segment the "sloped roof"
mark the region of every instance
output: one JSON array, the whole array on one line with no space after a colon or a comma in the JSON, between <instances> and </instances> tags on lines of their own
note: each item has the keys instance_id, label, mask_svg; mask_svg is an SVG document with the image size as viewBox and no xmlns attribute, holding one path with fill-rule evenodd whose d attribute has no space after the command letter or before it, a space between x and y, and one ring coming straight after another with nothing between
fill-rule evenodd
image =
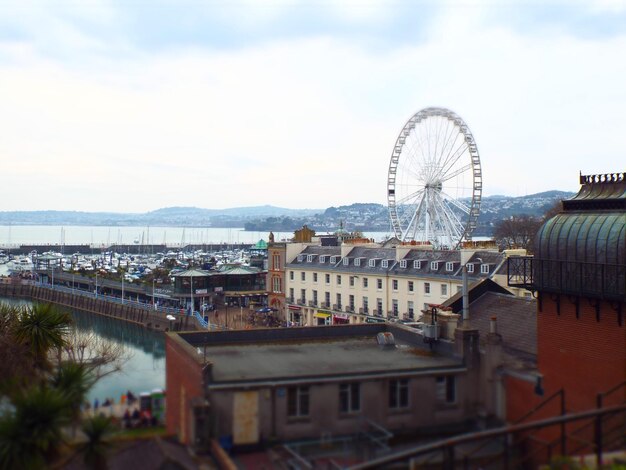
<instances>
[{"instance_id":1,"label":"sloped roof","mask_svg":"<svg viewBox=\"0 0 626 470\"><path fill-rule=\"evenodd\" d=\"M207 272L203 270L197 269L189 269L172 275L172 277L206 277L211 275Z\"/></svg>"},{"instance_id":2,"label":"sloped roof","mask_svg":"<svg viewBox=\"0 0 626 470\"><path fill-rule=\"evenodd\" d=\"M490 321L492 317L497 317L497 331L502 337L504 351L523 360L535 361L537 353L537 304L535 299L529 299L492 292L487 292L470 304L470 315L471 327L479 329L480 337L484 339L490 330Z\"/></svg>"},{"instance_id":3,"label":"sloped roof","mask_svg":"<svg viewBox=\"0 0 626 470\"><path fill-rule=\"evenodd\" d=\"M254 245L254 249L266 250L268 248L268 244L262 239L261 239Z\"/></svg>"}]
</instances>

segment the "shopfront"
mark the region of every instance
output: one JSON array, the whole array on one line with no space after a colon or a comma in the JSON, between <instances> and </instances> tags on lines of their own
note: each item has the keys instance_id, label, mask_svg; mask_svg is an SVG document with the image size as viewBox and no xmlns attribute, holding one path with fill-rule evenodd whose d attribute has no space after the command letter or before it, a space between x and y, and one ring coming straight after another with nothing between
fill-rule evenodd
<instances>
[{"instance_id":1,"label":"shopfront","mask_svg":"<svg viewBox=\"0 0 626 470\"><path fill-rule=\"evenodd\" d=\"M316 322L316 325L320 326L325 325L330 325L331 323L331 313L327 311L323 310L317 310L314 314L313 316Z\"/></svg>"},{"instance_id":2,"label":"shopfront","mask_svg":"<svg viewBox=\"0 0 626 470\"><path fill-rule=\"evenodd\" d=\"M336 312L338 313L333 313L333 324L336 325L348 324L349 322L349 315L346 313Z\"/></svg>"},{"instance_id":3,"label":"shopfront","mask_svg":"<svg viewBox=\"0 0 626 470\"><path fill-rule=\"evenodd\" d=\"M301 307L293 305L289 305L288 308L288 320L290 324L297 326L301 326L302 324L302 311Z\"/></svg>"}]
</instances>

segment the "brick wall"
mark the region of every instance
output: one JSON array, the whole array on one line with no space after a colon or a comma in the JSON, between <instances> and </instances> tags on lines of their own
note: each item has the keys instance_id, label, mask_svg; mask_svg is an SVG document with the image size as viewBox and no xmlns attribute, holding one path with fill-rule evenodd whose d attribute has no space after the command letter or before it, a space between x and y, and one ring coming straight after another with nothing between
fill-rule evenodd
<instances>
[{"instance_id":1,"label":"brick wall","mask_svg":"<svg viewBox=\"0 0 626 470\"><path fill-rule=\"evenodd\" d=\"M600 322L596 318L596 308L586 299L580 298L579 317L577 319L575 304L566 296L560 296L560 316L557 312L557 300L548 295L544 295L542 301L542 310L538 312L538 367L544 378L544 386L547 396L562 387L566 389L566 403L569 411L579 411L595 407L596 394L608 390L626 379L626 326L618 325L616 309L607 302L600 302ZM626 398L622 392L621 400ZM621 313L626 317L626 312Z\"/></svg>"},{"instance_id":2,"label":"brick wall","mask_svg":"<svg viewBox=\"0 0 626 470\"><path fill-rule=\"evenodd\" d=\"M176 434L181 443L188 444L192 443L193 439L192 413L191 402L194 398L203 398L203 379L201 366L186 348L167 335L166 340L166 388L167 396L166 423L168 434Z\"/></svg>"}]
</instances>

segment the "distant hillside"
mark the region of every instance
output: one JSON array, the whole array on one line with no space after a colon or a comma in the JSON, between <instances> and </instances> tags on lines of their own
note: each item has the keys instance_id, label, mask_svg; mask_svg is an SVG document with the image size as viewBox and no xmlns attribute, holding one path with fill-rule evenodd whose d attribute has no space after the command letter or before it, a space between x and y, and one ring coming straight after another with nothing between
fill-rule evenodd
<instances>
[{"instance_id":1,"label":"distant hillside","mask_svg":"<svg viewBox=\"0 0 626 470\"><path fill-rule=\"evenodd\" d=\"M145 213L124 214L109 212L45 211L22 211L0 212L0 225L70 225L135 226L242 227L254 231L291 231L301 227L305 224L319 232L335 231L342 223L347 230L374 231L389 231L390 227L388 209L385 205L373 203L356 203L349 205L335 206L324 209L288 209L268 205L225 209L208 209L193 207L167 207ZM549 191L520 197L497 196L483 197L479 222L475 235L489 236L498 221L511 216L524 214L537 217L542 215L557 201L571 197L575 193L559 191Z\"/></svg>"}]
</instances>

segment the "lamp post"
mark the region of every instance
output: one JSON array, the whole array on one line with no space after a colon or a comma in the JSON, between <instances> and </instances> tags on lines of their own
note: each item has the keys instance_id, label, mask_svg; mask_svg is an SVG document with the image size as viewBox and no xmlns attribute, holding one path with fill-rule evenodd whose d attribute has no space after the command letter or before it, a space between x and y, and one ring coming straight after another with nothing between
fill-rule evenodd
<instances>
[{"instance_id":1,"label":"lamp post","mask_svg":"<svg viewBox=\"0 0 626 470\"><path fill-rule=\"evenodd\" d=\"M190 312L192 316L193 315L194 309L193 289L193 273L191 273L190 280L190 290L191 308Z\"/></svg>"},{"instance_id":2,"label":"lamp post","mask_svg":"<svg viewBox=\"0 0 626 470\"><path fill-rule=\"evenodd\" d=\"M96 270L95 277L95 298L99 297L98 296L98 273Z\"/></svg>"},{"instance_id":3,"label":"lamp post","mask_svg":"<svg viewBox=\"0 0 626 470\"><path fill-rule=\"evenodd\" d=\"M155 296L155 279L153 279L152 284L152 301L153 309L155 309L156 311Z\"/></svg>"},{"instance_id":4,"label":"lamp post","mask_svg":"<svg viewBox=\"0 0 626 470\"><path fill-rule=\"evenodd\" d=\"M124 302L124 275L122 275L122 291L121 293L122 297L121 301L123 305Z\"/></svg>"}]
</instances>

